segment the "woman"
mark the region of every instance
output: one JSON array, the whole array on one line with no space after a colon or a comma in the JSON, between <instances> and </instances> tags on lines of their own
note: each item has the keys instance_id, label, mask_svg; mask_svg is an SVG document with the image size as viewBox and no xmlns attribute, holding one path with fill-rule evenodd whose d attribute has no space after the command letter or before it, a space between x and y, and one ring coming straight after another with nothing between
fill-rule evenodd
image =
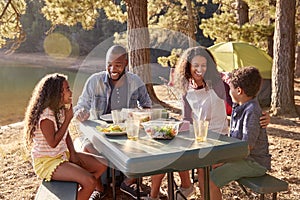
<instances>
[{"instance_id":1,"label":"woman","mask_svg":"<svg viewBox=\"0 0 300 200\"><path fill-rule=\"evenodd\" d=\"M227 135L228 133L228 123L225 105L226 95L224 84L216 67L216 63L211 53L204 47L199 46L187 49L182 55L175 69L176 82L175 86L183 96L182 95L183 107L183 119L191 122L192 123L194 119L198 120L201 119L209 121L209 130ZM190 180L189 171L181 171L179 173L181 180L181 185L179 189L186 198L190 197L194 192L195 190ZM152 177L151 199L158 199L158 193L161 181L164 175L156 175ZM201 168L197 170L200 190L203 195L204 190L203 179L204 173ZM266 127L270 119L268 115L261 118L261 126Z\"/></svg>"}]
</instances>

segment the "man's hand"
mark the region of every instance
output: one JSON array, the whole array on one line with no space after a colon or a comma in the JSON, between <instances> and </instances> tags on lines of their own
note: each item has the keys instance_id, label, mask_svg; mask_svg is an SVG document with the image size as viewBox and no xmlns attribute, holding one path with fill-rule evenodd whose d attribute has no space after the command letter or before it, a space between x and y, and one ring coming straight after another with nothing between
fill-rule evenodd
<instances>
[{"instance_id":1,"label":"man's hand","mask_svg":"<svg viewBox=\"0 0 300 200\"><path fill-rule=\"evenodd\" d=\"M80 121L81 122L82 122L88 119L90 115L90 113L83 108L79 109L78 111L76 111L75 115L76 119Z\"/></svg>"},{"instance_id":2,"label":"man's hand","mask_svg":"<svg viewBox=\"0 0 300 200\"><path fill-rule=\"evenodd\" d=\"M260 118L260 124L262 128L266 128L270 122L270 116L268 112L263 111L262 114L262 116Z\"/></svg>"}]
</instances>

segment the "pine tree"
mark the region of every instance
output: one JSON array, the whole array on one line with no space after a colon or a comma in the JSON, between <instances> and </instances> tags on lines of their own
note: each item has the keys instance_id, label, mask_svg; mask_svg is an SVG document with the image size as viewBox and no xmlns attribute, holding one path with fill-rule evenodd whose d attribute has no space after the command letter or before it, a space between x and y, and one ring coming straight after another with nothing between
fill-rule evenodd
<instances>
[{"instance_id":1,"label":"pine tree","mask_svg":"<svg viewBox=\"0 0 300 200\"><path fill-rule=\"evenodd\" d=\"M286 0L277 0L276 11L275 29L274 40L274 60L272 72L272 93L271 110L274 115L280 115L287 116L296 117L298 116L296 112L294 96L294 77L295 55L295 25L296 1L294 0L284 1Z\"/></svg>"}]
</instances>

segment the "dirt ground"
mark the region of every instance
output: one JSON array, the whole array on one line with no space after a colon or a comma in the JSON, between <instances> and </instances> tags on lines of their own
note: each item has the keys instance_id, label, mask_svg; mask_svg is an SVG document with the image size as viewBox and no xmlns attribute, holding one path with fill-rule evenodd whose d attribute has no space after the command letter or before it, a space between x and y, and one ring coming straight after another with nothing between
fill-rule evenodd
<instances>
[{"instance_id":1,"label":"dirt ground","mask_svg":"<svg viewBox=\"0 0 300 200\"><path fill-rule=\"evenodd\" d=\"M9 199L34 199L38 187L41 182L36 176L33 171L28 154L23 147L23 135L22 130L23 126L22 122L10 125L1 127L0 132L0 167L1 171L0 176L0 199L8 200ZM272 155L272 171L269 173L280 179L288 181L290 190L278 193L278 199L293 200L300 200L300 122L299 118L285 118L271 117L271 122L267 129L269 135L270 151ZM252 193L249 197L245 195L236 183L233 182L222 188L223 196L224 199L258 199L258 195ZM295 84L295 98L298 112L300 113L300 79L296 79ZM169 96L166 86L155 86L158 96L163 99ZM122 194L118 189L117 199L130 199L128 195ZM111 190L109 187L107 190L106 200L112 199ZM151 179L145 176L143 183L147 185L151 185ZM197 187L197 192L191 199L199 199L200 193ZM167 183L165 178L161 188L166 189ZM72 137L76 137L75 129L71 127ZM176 172L175 179L178 184L181 184Z\"/></svg>"}]
</instances>

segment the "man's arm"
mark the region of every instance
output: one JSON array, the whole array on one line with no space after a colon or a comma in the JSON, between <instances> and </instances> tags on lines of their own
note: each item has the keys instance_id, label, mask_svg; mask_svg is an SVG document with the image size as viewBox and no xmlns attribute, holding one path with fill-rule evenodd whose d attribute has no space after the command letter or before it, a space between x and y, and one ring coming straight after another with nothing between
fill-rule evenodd
<instances>
[{"instance_id":1,"label":"man's arm","mask_svg":"<svg viewBox=\"0 0 300 200\"><path fill-rule=\"evenodd\" d=\"M94 74L89 77L84 86L82 93L79 98L77 104L74 108L74 114L75 118L82 122L83 121L87 120L89 118L90 114L89 112L91 107L93 97L97 88L95 88L95 83L94 85L95 79L97 80L96 74Z\"/></svg>"}]
</instances>

